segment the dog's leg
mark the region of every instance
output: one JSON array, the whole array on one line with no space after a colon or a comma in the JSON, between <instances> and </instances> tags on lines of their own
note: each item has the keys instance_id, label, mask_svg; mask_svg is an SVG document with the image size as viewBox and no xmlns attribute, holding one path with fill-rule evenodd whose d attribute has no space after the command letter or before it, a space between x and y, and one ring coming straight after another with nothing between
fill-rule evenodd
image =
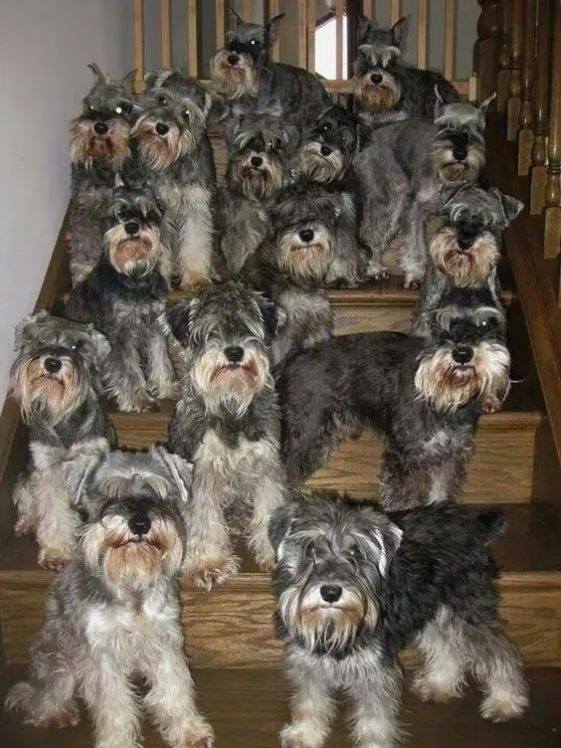
<instances>
[{"instance_id":1,"label":"dog's leg","mask_svg":"<svg viewBox=\"0 0 561 748\"><path fill-rule=\"evenodd\" d=\"M88 659L85 663L85 670L82 674L82 689L84 701L91 715L96 737L95 748L140 748L140 724L138 714L138 706L133 690L126 674L116 659L103 647L99 647L97 657Z\"/></svg>"},{"instance_id":2,"label":"dog's leg","mask_svg":"<svg viewBox=\"0 0 561 748\"><path fill-rule=\"evenodd\" d=\"M182 651L182 636L177 623L158 629L151 638L151 645L143 653L143 673L150 684L150 689L144 699L145 706L155 718L158 729L168 744L174 748L212 748L214 742L212 729L196 709L193 681Z\"/></svg>"},{"instance_id":3,"label":"dog's leg","mask_svg":"<svg viewBox=\"0 0 561 748\"><path fill-rule=\"evenodd\" d=\"M174 368L169 355L168 342L164 334L156 328L149 331L149 337L146 343L146 353L148 373L148 387L150 392L159 399L176 399L179 394L179 386L176 380L176 376Z\"/></svg>"},{"instance_id":4,"label":"dog's leg","mask_svg":"<svg viewBox=\"0 0 561 748\"><path fill-rule=\"evenodd\" d=\"M416 675L411 688L421 700L439 702L443 703L460 696L464 685L468 659L465 647L462 627L454 617L449 609L443 606L438 612L434 620L428 623L417 638L416 643L422 654L424 661L423 667L420 673Z\"/></svg>"},{"instance_id":5,"label":"dog's leg","mask_svg":"<svg viewBox=\"0 0 561 748\"><path fill-rule=\"evenodd\" d=\"M413 200L405 214L401 230L399 259L401 266L405 273L404 286L411 289L420 288L425 275L426 263L425 229L426 215L425 208L417 200Z\"/></svg>"},{"instance_id":6,"label":"dog's leg","mask_svg":"<svg viewBox=\"0 0 561 748\"><path fill-rule=\"evenodd\" d=\"M274 552L268 537L268 526L270 518L275 509L284 504L286 500L284 488L281 481L277 479L278 466L271 466L270 474L262 477L253 488L253 512L249 529L250 547L258 564L266 570L271 570L274 564Z\"/></svg>"},{"instance_id":7,"label":"dog's leg","mask_svg":"<svg viewBox=\"0 0 561 748\"><path fill-rule=\"evenodd\" d=\"M70 497L62 473L62 465L55 465L51 469L41 470L37 477L37 541L40 547L38 563L44 568L59 570L68 564L71 559L74 542L79 523L78 515L71 506Z\"/></svg>"},{"instance_id":8,"label":"dog's leg","mask_svg":"<svg viewBox=\"0 0 561 748\"><path fill-rule=\"evenodd\" d=\"M391 238L391 221L386 215L387 209L382 209L378 201L371 200L367 193L360 230L360 239L370 250L371 256L368 263L366 273L367 277L377 280L384 280L390 278L390 271L384 264L384 257L388 249Z\"/></svg>"},{"instance_id":9,"label":"dog's leg","mask_svg":"<svg viewBox=\"0 0 561 748\"><path fill-rule=\"evenodd\" d=\"M106 363L105 380L108 391L116 400L119 410L127 412L139 412L150 410L155 402L148 392L139 354L139 345L143 345L145 341L138 341L130 329L121 328L111 332L111 352Z\"/></svg>"},{"instance_id":10,"label":"dog's leg","mask_svg":"<svg viewBox=\"0 0 561 748\"><path fill-rule=\"evenodd\" d=\"M378 478L379 486L379 498L383 508L387 511L393 511L411 508L418 506L424 493L423 488L426 483L426 472L423 468L419 469L417 465L407 465L398 451L388 448L383 455L382 464Z\"/></svg>"},{"instance_id":11,"label":"dog's leg","mask_svg":"<svg viewBox=\"0 0 561 748\"><path fill-rule=\"evenodd\" d=\"M296 691L291 700L291 723L284 727L280 735L282 748L321 748L327 739L329 735L335 710L335 704L331 697L330 689L324 678L304 665L289 667L289 676L296 687Z\"/></svg>"},{"instance_id":12,"label":"dog's leg","mask_svg":"<svg viewBox=\"0 0 561 748\"><path fill-rule=\"evenodd\" d=\"M352 733L356 748L393 748L399 740L399 730L397 720L401 699L400 675L397 666L382 669L378 668L375 673L376 677L363 682L359 677L350 690L350 695L353 705L351 716Z\"/></svg>"},{"instance_id":13,"label":"dog's leg","mask_svg":"<svg viewBox=\"0 0 561 748\"><path fill-rule=\"evenodd\" d=\"M18 537L32 535L36 532L37 516L37 501L33 476L29 474L23 474L19 477L14 490L12 499L16 509L17 517L14 529L15 535Z\"/></svg>"},{"instance_id":14,"label":"dog's leg","mask_svg":"<svg viewBox=\"0 0 561 748\"><path fill-rule=\"evenodd\" d=\"M429 474L430 484L427 501L428 504L437 504L454 500L462 484L464 472L463 465L460 461L451 458L436 465L429 469Z\"/></svg>"},{"instance_id":15,"label":"dog's leg","mask_svg":"<svg viewBox=\"0 0 561 748\"><path fill-rule=\"evenodd\" d=\"M190 187L184 198L183 215L183 221L180 228L179 267L181 279L180 284L182 289L193 289L211 281L212 271L211 265L213 242L213 231L212 200L210 191L201 185Z\"/></svg>"}]
</instances>

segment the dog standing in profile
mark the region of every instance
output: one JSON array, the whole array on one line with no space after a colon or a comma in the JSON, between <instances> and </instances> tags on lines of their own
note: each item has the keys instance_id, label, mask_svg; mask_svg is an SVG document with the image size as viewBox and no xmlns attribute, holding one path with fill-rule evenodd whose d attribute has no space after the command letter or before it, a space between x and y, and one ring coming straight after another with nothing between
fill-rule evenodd
<instances>
[{"instance_id":1,"label":"dog standing in profile","mask_svg":"<svg viewBox=\"0 0 561 748\"><path fill-rule=\"evenodd\" d=\"M102 239L105 231L115 176L130 155L129 134L136 115L136 106L125 85L130 73L117 84L112 84L95 63L90 65L96 77L95 84L83 101L83 113L70 123L71 144L70 151L72 164L71 197L69 209L69 226L70 272L73 285L84 279L94 267L102 252Z\"/></svg>"},{"instance_id":2,"label":"dog standing in profile","mask_svg":"<svg viewBox=\"0 0 561 748\"><path fill-rule=\"evenodd\" d=\"M148 87L140 103L142 111L131 132L140 166L139 181L150 181L165 211L162 232L164 243L171 250L176 272L182 289L191 289L211 281L214 228L215 173L211 148L205 130L211 103L210 95L194 80L187 79L176 72L168 70L151 75L146 83Z\"/></svg>"},{"instance_id":3,"label":"dog standing in profile","mask_svg":"<svg viewBox=\"0 0 561 748\"><path fill-rule=\"evenodd\" d=\"M111 344L104 371L104 381L108 393L114 397L121 411L144 411L153 407L156 399L173 399L177 393L176 374L169 353L169 342L159 321L166 307L166 296L169 286L161 271L170 275L169 251L162 243L161 231L163 212L150 186L123 185L115 191L111 208L112 222L104 237L104 252L89 276L74 288L66 304L66 316L77 321L91 323L106 335Z\"/></svg>"},{"instance_id":4,"label":"dog standing in profile","mask_svg":"<svg viewBox=\"0 0 561 748\"><path fill-rule=\"evenodd\" d=\"M75 556L70 565L54 579L49 592L43 626L32 647L30 680L15 684L6 697L6 707L21 714L25 723L45 728L74 726L80 721L76 698L83 699L95 725L95 748L138 748L140 734L139 703L131 678L142 676L149 687L141 702L171 748L212 748L213 731L196 709L192 679L184 656L177 579L183 563L189 529L184 522L189 498L190 467L176 457L155 448L146 454L114 452L100 461L85 461L84 470L72 473L76 492L82 492L85 516Z\"/></svg>"},{"instance_id":5,"label":"dog standing in profile","mask_svg":"<svg viewBox=\"0 0 561 748\"><path fill-rule=\"evenodd\" d=\"M278 509L270 522L270 536L277 555L272 587L276 598L275 624L285 649L285 670L295 689L292 701L292 720L281 732L282 748L321 748L328 737L336 706L335 697L342 693L350 700L352 741L359 748L395 748L401 738L398 720L401 705L402 673L398 655L405 646L414 645L425 660L412 688L423 701L443 702L460 696L468 676L473 676L485 695L480 711L483 718L499 722L521 717L528 705L528 689L519 652L504 632L498 614L497 568L489 552L489 544L504 527L504 519L498 511L474 511L455 505L426 508L389 516L368 504L350 503L334 496L306 497Z\"/></svg>"},{"instance_id":6,"label":"dog standing in profile","mask_svg":"<svg viewBox=\"0 0 561 748\"><path fill-rule=\"evenodd\" d=\"M385 448L379 477L381 501L385 509L402 509L422 503L438 504L455 498L461 486L466 463L472 452L474 436L481 413L498 409L510 388L510 356L505 344L505 317L486 290L458 292L433 314L427 339L391 332L374 332L335 337L295 355L286 363L277 383L282 416L282 453L289 485L298 486L318 468L325 465L333 449L344 439L358 437L365 427L369 427L384 440Z\"/></svg>"},{"instance_id":7,"label":"dog standing in profile","mask_svg":"<svg viewBox=\"0 0 561 748\"><path fill-rule=\"evenodd\" d=\"M400 63L401 45L405 18L401 18L389 29L375 28L371 22L363 16L359 19L358 30L358 56L355 62L354 81L354 93L358 106L360 120L363 124L379 126L382 122L404 119L413 116L418 116L432 119L437 101L435 93L436 86L445 103L457 102L461 99L453 85L437 72L408 67Z\"/></svg>"},{"instance_id":8,"label":"dog standing in profile","mask_svg":"<svg viewBox=\"0 0 561 748\"><path fill-rule=\"evenodd\" d=\"M16 535L35 534L40 549L39 564L45 568L60 569L70 561L79 520L75 502L63 478L63 466L72 464L83 455L115 443L114 432L99 402L100 376L111 348L105 337L90 326L73 323L41 311L23 320L16 329L15 338L17 356L12 368L13 393L20 403L22 416L29 428L30 460L26 473L20 477L15 489L13 499L17 512Z\"/></svg>"},{"instance_id":9,"label":"dog standing in profile","mask_svg":"<svg viewBox=\"0 0 561 748\"><path fill-rule=\"evenodd\" d=\"M285 14L278 15L268 21L264 26L252 23L244 23L238 14L233 12L236 22L236 28L227 32L224 48L217 51L210 61L210 71L214 89L228 100L249 96L254 98L259 109L266 110L272 107L280 107L282 116L292 124L302 125L330 104L329 96L317 77L302 68L272 61L271 50L276 40L278 26Z\"/></svg>"},{"instance_id":10,"label":"dog standing in profile","mask_svg":"<svg viewBox=\"0 0 561 748\"><path fill-rule=\"evenodd\" d=\"M267 533L269 515L285 500L284 479L279 453L280 419L269 359L269 345L283 322L282 312L259 294L232 282L203 288L191 301L181 302L167 312L169 324L178 341L184 346L188 372L183 382L183 390L169 425L169 445L172 450L193 463L193 496L194 518L191 522L189 544L190 567L186 570L198 584L208 588L236 573L239 564L232 551L231 538L232 533L243 533L258 564L270 567L273 556Z\"/></svg>"}]
</instances>

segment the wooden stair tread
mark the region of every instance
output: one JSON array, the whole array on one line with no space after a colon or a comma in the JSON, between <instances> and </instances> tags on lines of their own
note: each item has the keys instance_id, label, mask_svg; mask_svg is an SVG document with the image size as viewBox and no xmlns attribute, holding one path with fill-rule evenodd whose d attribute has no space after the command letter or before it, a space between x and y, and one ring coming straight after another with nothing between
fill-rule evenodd
<instances>
[{"instance_id":1,"label":"wooden stair tread","mask_svg":"<svg viewBox=\"0 0 561 748\"><path fill-rule=\"evenodd\" d=\"M558 695L561 689L561 670L553 668L529 668L528 675L530 684L531 708L523 719L499 725L482 720L477 712L482 696L471 688L463 698L441 705L421 703L405 688L402 722L410 738L407 744L421 748L447 748L452 744L459 748L558 748L561 729L561 712L558 705ZM279 669L209 669L193 670L199 708L207 716L215 731L217 748L279 748L278 733L289 714L288 701L290 690ZM92 745L92 731L82 710L82 722L78 727L56 731L46 731L21 725L13 715L0 715L0 743L8 748L73 748ZM345 748L351 745L344 723L344 708L340 708L332 735L325 748ZM25 676L25 668L12 666L4 674L0 683L0 693L3 697L9 685ZM149 726L143 730L146 748L163 748L166 744Z\"/></svg>"}]
</instances>

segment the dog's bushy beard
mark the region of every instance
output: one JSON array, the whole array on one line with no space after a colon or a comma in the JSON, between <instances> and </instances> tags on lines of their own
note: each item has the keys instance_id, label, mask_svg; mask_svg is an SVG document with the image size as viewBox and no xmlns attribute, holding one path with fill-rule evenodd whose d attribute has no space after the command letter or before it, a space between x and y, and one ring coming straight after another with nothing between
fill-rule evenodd
<instances>
[{"instance_id":1,"label":"dog's bushy beard","mask_svg":"<svg viewBox=\"0 0 561 748\"><path fill-rule=\"evenodd\" d=\"M287 273L295 279L309 282L324 283L327 276L333 259L333 237L331 231L324 226L314 227L314 237L311 243L307 244L300 239L298 231L292 229L280 235L277 244L277 260L280 271Z\"/></svg>"},{"instance_id":2,"label":"dog's bushy beard","mask_svg":"<svg viewBox=\"0 0 561 748\"><path fill-rule=\"evenodd\" d=\"M467 366L461 366L452 359L453 344L443 345L427 353L421 354L415 376L415 386L419 397L425 400L430 407L439 412L447 412L459 408L475 398L479 400L487 412L498 409L508 394L510 387L510 355L505 346L498 342L481 341L473 346L474 354L472 361Z\"/></svg>"},{"instance_id":3,"label":"dog's bushy beard","mask_svg":"<svg viewBox=\"0 0 561 748\"><path fill-rule=\"evenodd\" d=\"M86 527L80 539L80 546L87 564L96 574L101 572L107 584L132 589L146 586L160 575L171 576L179 570L183 556L183 548L181 540L173 522L167 518L158 518L153 520L149 532L139 540L130 532L125 519L121 515L106 516L98 522Z\"/></svg>"},{"instance_id":4,"label":"dog's bushy beard","mask_svg":"<svg viewBox=\"0 0 561 748\"><path fill-rule=\"evenodd\" d=\"M139 232L131 237L125 230L124 225L119 223L109 229L104 236L104 246L107 257L111 265L120 273L139 278L147 276L169 256L169 251L165 249L161 243L160 227L152 224L141 225Z\"/></svg>"},{"instance_id":5,"label":"dog's bushy beard","mask_svg":"<svg viewBox=\"0 0 561 748\"><path fill-rule=\"evenodd\" d=\"M251 57L244 53L240 54L238 64L234 67L229 64L227 58L230 53L222 48L209 60L209 67L212 81L217 91L228 98L239 98L243 96L257 96L259 88L258 74L254 63Z\"/></svg>"},{"instance_id":6,"label":"dog's bushy beard","mask_svg":"<svg viewBox=\"0 0 561 748\"><path fill-rule=\"evenodd\" d=\"M401 97L401 92L400 87L394 77L386 73L382 73L383 79L379 85L375 85L370 81L371 70L363 75L355 77L354 84L354 93L362 110L391 110L398 104Z\"/></svg>"},{"instance_id":7,"label":"dog's bushy beard","mask_svg":"<svg viewBox=\"0 0 561 748\"><path fill-rule=\"evenodd\" d=\"M115 171L121 168L126 158L130 156L129 139L130 127L126 121L121 118L114 118L106 122L109 128L108 132L102 135L97 134L94 129L95 121L78 117L70 123L70 152L72 164L81 164L88 170L92 168L95 163L100 163Z\"/></svg>"},{"instance_id":8,"label":"dog's bushy beard","mask_svg":"<svg viewBox=\"0 0 561 748\"><path fill-rule=\"evenodd\" d=\"M261 154L263 159L263 165L258 169L252 168L250 163L251 155L240 154L233 165L232 180L241 187L242 191L247 198L259 201L265 200L271 197L283 187L284 180L282 163L268 155Z\"/></svg>"},{"instance_id":9,"label":"dog's bushy beard","mask_svg":"<svg viewBox=\"0 0 561 748\"><path fill-rule=\"evenodd\" d=\"M347 166L343 154L337 149L333 149L328 156L323 156L320 150L322 144L316 141L309 141L302 146L297 155L297 169L300 175L304 176L312 181L324 184L328 184L341 179L344 175Z\"/></svg>"},{"instance_id":10,"label":"dog's bushy beard","mask_svg":"<svg viewBox=\"0 0 561 748\"><path fill-rule=\"evenodd\" d=\"M141 160L154 170L162 170L191 153L197 148L200 139L197 127L179 127L176 123L172 123L165 119L169 129L165 135L159 135L155 130L155 125L162 119L157 115L147 112L138 119L130 134L136 139Z\"/></svg>"},{"instance_id":11,"label":"dog's bushy beard","mask_svg":"<svg viewBox=\"0 0 561 748\"><path fill-rule=\"evenodd\" d=\"M58 355L62 363L61 369L55 373L49 373L44 370L42 361L48 354L32 354L18 357L14 365L12 373L12 387L14 394L20 403L23 420L29 424L40 423L48 427L55 427L66 419L82 405L91 386L91 381L86 366L69 355Z\"/></svg>"},{"instance_id":12,"label":"dog's bushy beard","mask_svg":"<svg viewBox=\"0 0 561 748\"><path fill-rule=\"evenodd\" d=\"M439 182L445 183L450 182L476 182L480 173L485 166L485 155L483 151L476 147L469 147L467 155L465 159L461 161L455 161L451 148L446 144L440 144L436 143L432 151L431 156L433 168Z\"/></svg>"},{"instance_id":13,"label":"dog's bushy beard","mask_svg":"<svg viewBox=\"0 0 561 748\"><path fill-rule=\"evenodd\" d=\"M221 344L208 344L202 353L193 356L191 363L190 376L193 388L202 398L208 412L215 413L227 413L236 418L242 417L258 394L266 388L273 388L269 359L261 346L244 345L245 353L243 360L235 366L227 360L223 352L225 346Z\"/></svg>"},{"instance_id":14,"label":"dog's bushy beard","mask_svg":"<svg viewBox=\"0 0 561 748\"><path fill-rule=\"evenodd\" d=\"M465 287L482 282L488 277L497 264L500 256L500 251L495 237L488 229L480 234L469 249L464 250L459 247L457 240L456 232L453 227L444 226L436 232L431 242L429 250L430 255L438 269L452 280L454 286Z\"/></svg>"}]
</instances>

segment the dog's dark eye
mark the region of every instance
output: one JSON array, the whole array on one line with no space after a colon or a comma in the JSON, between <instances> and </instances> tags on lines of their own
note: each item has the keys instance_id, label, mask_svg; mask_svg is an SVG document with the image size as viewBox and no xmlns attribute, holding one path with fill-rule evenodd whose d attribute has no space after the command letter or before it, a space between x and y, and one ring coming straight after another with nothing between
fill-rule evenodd
<instances>
[{"instance_id":1,"label":"dog's dark eye","mask_svg":"<svg viewBox=\"0 0 561 748\"><path fill-rule=\"evenodd\" d=\"M325 131L329 131L331 128L331 123L327 122L323 124L323 128L321 128Z\"/></svg>"},{"instance_id":2,"label":"dog's dark eye","mask_svg":"<svg viewBox=\"0 0 561 748\"><path fill-rule=\"evenodd\" d=\"M253 46L257 44L257 40L255 39L251 39L249 44Z\"/></svg>"},{"instance_id":3,"label":"dog's dark eye","mask_svg":"<svg viewBox=\"0 0 561 748\"><path fill-rule=\"evenodd\" d=\"M360 548L357 544L355 544L350 547L348 551L348 555L355 560L357 560L362 557L362 552Z\"/></svg>"},{"instance_id":4,"label":"dog's dark eye","mask_svg":"<svg viewBox=\"0 0 561 748\"><path fill-rule=\"evenodd\" d=\"M157 99L157 100L159 104L164 106L166 105L168 101L166 96L162 94L160 94Z\"/></svg>"},{"instance_id":5,"label":"dog's dark eye","mask_svg":"<svg viewBox=\"0 0 561 748\"><path fill-rule=\"evenodd\" d=\"M71 350L76 351L77 351L83 346L83 342L85 341L76 341L75 343L71 345Z\"/></svg>"},{"instance_id":6,"label":"dog's dark eye","mask_svg":"<svg viewBox=\"0 0 561 748\"><path fill-rule=\"evenodd\" d=\"M183 116L187 118L188 119L190 118L190 114L191 114L189 110L188 109L184 109L183 114Z\"/></svg>"},{"instance_id":7,"label":"dog's dark eye","mask_svg":"<svg viewBox=\"0 0 561 748\"><path fill-rule=\"evenodd\" d=\"M311 542L306 546L304 554L307 559L313 559L315 555L315 549L314 544L315 543Z\"/></svg>"}]
</instances>

